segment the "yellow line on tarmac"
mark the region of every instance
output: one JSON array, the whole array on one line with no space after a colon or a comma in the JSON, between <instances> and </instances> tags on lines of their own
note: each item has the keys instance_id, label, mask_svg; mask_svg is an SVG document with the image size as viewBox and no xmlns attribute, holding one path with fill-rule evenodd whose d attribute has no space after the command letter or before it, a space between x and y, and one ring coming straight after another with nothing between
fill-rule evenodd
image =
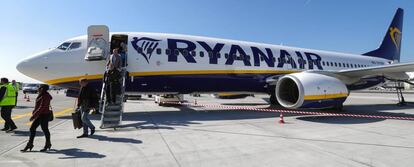
<instances>
[{"instance_id":1,"label":"yellow line on tarmac","mask_svg":"<svg viewBox=\"0 0 414 167\"><path fill-rule=\"evenodd\" d=\"M69 108L58 112L54 112L54 116L55 118L59 116L61 116L69 112L73 111L73 108ZM28 122L24 125L29 125L29 127L32 123L33 122Z\"/></svg>"},{"instance_id":2,"label":"yellow line on tarmac","mask_svg":"<svg viewBox=\"0 0 414 167\"><path fill-rule=\"evenodd\" d=\"M19 119L24 117L28 117L32 115L32 112L30 112L23 114L19 114L12 117L12 120ZM0 123L5 123L5 121L4 120L0 120Z\"/></svg>"}]
</instances>

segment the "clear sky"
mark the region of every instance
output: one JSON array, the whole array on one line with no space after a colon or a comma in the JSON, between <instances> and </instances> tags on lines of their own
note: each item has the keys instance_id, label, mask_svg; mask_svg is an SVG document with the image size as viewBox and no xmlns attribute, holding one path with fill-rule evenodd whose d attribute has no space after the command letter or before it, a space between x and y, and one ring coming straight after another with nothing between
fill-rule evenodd
<instances>
[{"instance_id":1,"label":"clear sky","mask_svg":"<svg viewBox=\"0 0 414 167\"><path fill-rule=\"evenodd\" d=\"M0 76L25 82L33 82L35 81L20 74L15 67L20 60L40 51L56 46L65 39L86 34L87 25L100 24L108 25L111 31L160 32L206 36L293 46L300 47L361 54L374 49L379 45L392 18L397 8L400 7L405 9L401 61L414 61L414 1L408 0L349 0L343 1L321 0L297 0L293 1L265 0L118 0L114 1L100 0L69 0L65 1L47 0L5 0L0 2L1 6L0 15Z\"/></svg>"}]
</instances>

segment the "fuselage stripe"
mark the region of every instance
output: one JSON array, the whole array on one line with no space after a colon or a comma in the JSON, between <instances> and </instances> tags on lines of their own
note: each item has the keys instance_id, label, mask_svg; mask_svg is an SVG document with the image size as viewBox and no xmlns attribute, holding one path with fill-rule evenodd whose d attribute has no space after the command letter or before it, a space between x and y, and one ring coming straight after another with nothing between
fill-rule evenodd
<instances>
[{"instance_id":1,"label":"fuselage stripe","mask_svg":"<svg viewBox=\"0 0 414 167\"><path fill-rule=\"evenodd\" d=\"M301 72L297 70L189 70L187 71L162 71L140 72L130 72L130 76L150 76L171 75L205 75L224 74L268 74L272 75L279 74L288 74L290 73ZM103 75L101 74L97 74L95 75L90 75L78 76L62 78L45 81L48 84L58 84L76 81L82 78L91 79L102 79Z\"/></svg>"}]
</instances>

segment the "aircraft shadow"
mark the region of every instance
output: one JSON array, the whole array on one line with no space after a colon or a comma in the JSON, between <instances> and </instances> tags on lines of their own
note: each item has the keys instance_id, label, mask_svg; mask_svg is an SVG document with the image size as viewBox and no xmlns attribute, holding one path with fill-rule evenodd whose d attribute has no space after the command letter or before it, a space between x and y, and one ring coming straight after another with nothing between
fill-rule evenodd
<instances>
[{"instance_id":1,"label":"aircraft shadow","mask_svg":"<svg viewBox=\"0 0 414 167\"><path fill-rule=\"evenodd\" d=\"M269 105L269 103L223 103L220 105L228 105L233 106L231 105L240 106L249 106L264 105Z\"/></svg>"},{"instance_id":2,"label":"aircraft shadow","mask_svg":"<svg viewBox=\"0 0 414 167\"><path fill-rule=\"evenodd\" d=\"M158 111L136 112L127 112L123 114L123 121L128 122L135 122L120 126L120 128L134 127L140 129L161 129L174 130L173 126L187 126L201 124L200 122L207 121L236 120L270 118L279 117L279 112L262 112L246 110L223 109L217 110L195 110L186 106L176 105L168 105L179 110L180 111ZM412 108L412 105L403 106L401 107L394 104L379 104L374 106L371 104L367 105L344 105L344 111L326 110L306 110L312 113L312 111L329 113L350 114L385 116L410 117L414 117L414 114L387 112L387 110L396 110ZM344 117L334 116L312 115L304 115L284 113L284 117L287 118L295 116L300 116L295 119L306 121L331 124L360 124L377 122L386 120L379 118L366 118ZM266 108L273 109L280 109L287 110L279 106L273 105ZM100 115L91 115L91 119L96 120L100 120ZM62 119L71 119L70 115L69 117L58 117ZM257 103L257 105L262 105L262 103ZM245 103L248 105L253 105L249 103Z\"/></svg>"}]
</instances>

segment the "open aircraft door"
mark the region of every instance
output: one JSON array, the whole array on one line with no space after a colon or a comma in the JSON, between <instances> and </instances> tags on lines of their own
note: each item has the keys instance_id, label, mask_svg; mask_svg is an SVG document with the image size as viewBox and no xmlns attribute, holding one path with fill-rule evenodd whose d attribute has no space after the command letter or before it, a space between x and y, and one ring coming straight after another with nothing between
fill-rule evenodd
<instances>
[{"instance_id":1,"label":"open aircraft door","mask_svg":"<svg viewBox=\"0 0 414 167\"><path fill-rule=\"evenodd\" d=\"M105 25L93 25L89 26L87 31L88 35L87 52L85 56L85 60L90 61L102 60L106 60L106 59L110 52L109 51L109 47L110 43L109 38L109 28Z\"/></svg>"}]
</instances>

